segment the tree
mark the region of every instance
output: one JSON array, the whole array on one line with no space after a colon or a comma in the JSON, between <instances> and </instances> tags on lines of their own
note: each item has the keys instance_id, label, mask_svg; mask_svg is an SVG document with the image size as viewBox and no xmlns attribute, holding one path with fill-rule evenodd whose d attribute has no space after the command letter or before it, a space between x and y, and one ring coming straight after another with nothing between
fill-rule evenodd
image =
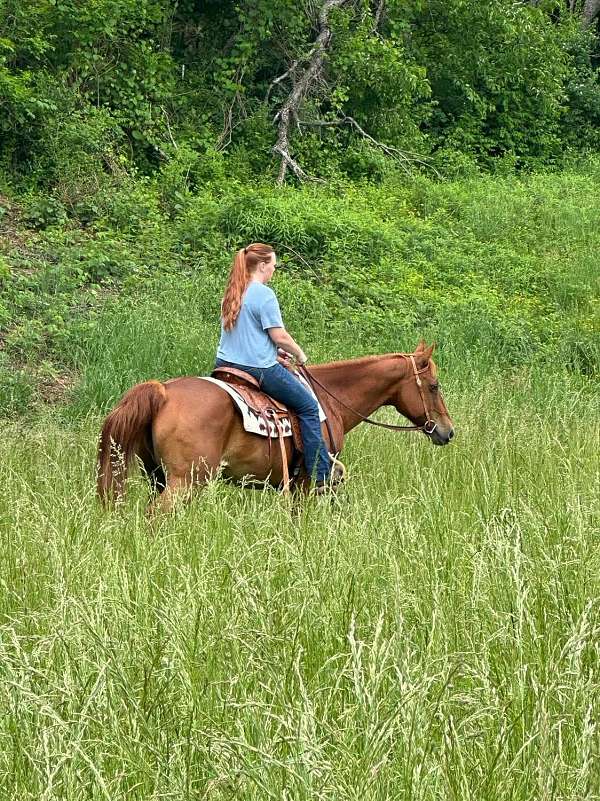
<instances>
[{"instance_id":1,"label":"tree","mask_svg":"<svg viewBox=\"0 0 600 801\"><path fill-rule=\"evenodd\" d=\"M283 183L288 168L291 168L295 175L301 178L308 177L290 154L289 131L291 122L299 123L299 111L301 102L313 88L320 76L322 70L325 54L331 43L332 33L329 23L329 16L332 9L347 4L350 0L325 0L318 14L319 31L315 42L305 61L306 66L301 70L299 60L294 61L285 73L274 80L272 86L290 78L293 84L292 88L275 118L278 123L278 136L273 151L281 157L281 165L277 182Z\"/></svg>"}]
</instances>

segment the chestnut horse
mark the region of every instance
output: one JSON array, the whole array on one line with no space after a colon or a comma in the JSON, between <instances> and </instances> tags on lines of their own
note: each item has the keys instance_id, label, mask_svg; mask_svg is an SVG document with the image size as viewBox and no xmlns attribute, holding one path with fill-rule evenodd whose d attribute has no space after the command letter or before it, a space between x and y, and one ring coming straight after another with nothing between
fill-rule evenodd
<instances>
[{"instance_id":1,"label":"chestnut horse","mask_svg":"<svg viewBox=\"0 0 600 801\"><path fill-rule=\"evenodd\" d=\"M266 438L245 431L239 414L230 396L217 385L197 377L183 377L161 382L152 379L131 388L104 421L98 453L98 492L103 502L122 495L129 466L136 456L141 460L153 488L160 493L156 501L161 508L169 509L179 492L204 483L216 474L239 481L247 477L279 486L284 475L281 449L270 446ZM406 427L375 423L388 428L421 430L436 446L448 444L454 435L453 425L438 386L436 366L431 358L434 347L421 342L413 354L395 353L364 357L312 366L309 373L329 421L329 429L323 424L323 435L330 451L340 453L345 434L383 405L391 405L415 425ZM293 448L291 438L286 438L287 460L291 461Z\"/></svg>"}]
</instances>

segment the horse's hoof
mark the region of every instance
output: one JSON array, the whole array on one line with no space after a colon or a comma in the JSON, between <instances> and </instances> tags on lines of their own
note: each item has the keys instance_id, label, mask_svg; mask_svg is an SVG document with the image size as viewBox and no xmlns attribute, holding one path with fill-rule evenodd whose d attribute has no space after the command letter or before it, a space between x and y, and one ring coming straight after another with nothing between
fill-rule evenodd
<instances>
[{"instance_id":1,"label":"horse's hoof","mask_svg":"<svg viewBox=\"0 0 600 801\"><path fill-rule=\"evenodd\" d=\"M341 462L337 461L333 466L331 472L328 482L333 485L338 485L345 481L347 473L345 466Z\"/></svg>"},{"instance_id":2,"label":"horse's hoof","mask_svg":"<svg viewBox=\"0 0 600 801\"><path fill-rule=\"evenodd\" d=\"M335 496L343 481L344 475L338 475L334 469L329 477L322 481L317 481L311 490L311 494L318 496L326 496L331 497Z\"/></svg>"}]
</instances>

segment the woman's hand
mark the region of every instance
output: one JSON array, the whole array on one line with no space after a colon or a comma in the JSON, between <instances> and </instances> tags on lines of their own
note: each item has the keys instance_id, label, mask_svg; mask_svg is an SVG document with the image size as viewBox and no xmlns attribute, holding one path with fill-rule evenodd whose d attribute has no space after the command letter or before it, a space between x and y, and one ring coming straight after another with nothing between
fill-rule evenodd
<instances>
[{"instance_id":1,"label":"woman's hand","mask_svg":"<svg viewBox=\"0 0 600 801\"><path fill-rule=\"evenodd\" d=\"M288 369L293 370L295 366L303 366L308 360L303 351L302 350L298 356L295 356L282 348L277 348L277 361Z\"/></svg>"},{"instance_id":2,"label":"woman's hand","mask_svg":"<svg viewBox=\"0 0 600 801\"><path fill-rule=\"evenodd\" d=\"M267 329L271 339L278 348L278 354L283 353L288 357L291 356L295 357L296 363L302 365L307 361L306 355L302 349L283 327L274 327ZM279 359L279 354L277 358Z\"/></svg>"},{"instance_id":3,"label":"woman's hand","mask_svg":"<svg viewBox=\"0 0 600 801\"><path fill-rule=\"evenodd\" d=\"M304 351L299 348L298 354L294 356L286 351L283 351L286 355L288 359L293 358L296 365L300 366L304 366L307 362L308 358L304 352Z\"/></svg>"},{"instance_id":4,"label":"woman's hand","mask_svg":"<svg viewBox=\"0 0 600 801\"><path fill-rule=\"evenodd\" d=\"M286 351L282 348L277 348L277 361L285 367L289 369L292 365L292 354Z\"/></svg>"}]
</instances>

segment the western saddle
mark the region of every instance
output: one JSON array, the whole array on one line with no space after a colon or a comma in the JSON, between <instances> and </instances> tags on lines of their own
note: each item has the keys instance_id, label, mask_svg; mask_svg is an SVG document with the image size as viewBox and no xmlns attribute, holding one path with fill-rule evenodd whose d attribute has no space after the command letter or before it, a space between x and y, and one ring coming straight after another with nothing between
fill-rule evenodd
<instances>
[{"instance_id":1,"label":"western saddle","mask_svg":"<svg viewBox=\"0 0 600 801\"><path fill-rule=\"evenodd\" d=\"M292 457L292 463L293 467L298 467L298 453L303 453L303 447L300 426L298 416L283 403L274 399L262 390L258 381L250 374L240 369L232 367L217 367L212 371L211 376L234 386L236 391L240 394L253 412L264 421L264 429L267 435L269 448L269 459L271 459L271 438L269 434L269 423L273 423L277 432L282 457L284 484L284 490L289 489L290 482L288 461L285 447L283 430L281 420L287 418L290 424L295 453Z\"/></svg>"}]
</instances>

